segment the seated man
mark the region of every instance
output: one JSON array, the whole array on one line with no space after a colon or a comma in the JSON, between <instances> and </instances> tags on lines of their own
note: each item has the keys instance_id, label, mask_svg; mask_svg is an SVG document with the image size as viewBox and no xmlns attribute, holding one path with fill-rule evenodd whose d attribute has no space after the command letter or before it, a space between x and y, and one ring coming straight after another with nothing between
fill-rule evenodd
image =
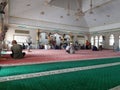
<instances>
[{"instance_id":1,"label":"seated man","mask_svg":"<svg viewBox=\"0 0 120 90\"><path fill-rule=\"evenodd\" d=\"M75 51L74 47L72 43L69 43L71 44L66 47L66 52L71 53L69 54L74 54L75 52Z\"/></svg>"},{"instance_id":2,"label":"seated man","mask_svg":"<svg viewBox=\"0 0 120 90\"><path fill-rule=\"evenodd\" d=\"M66 52L70 53L70 46L69 43L66 47Z\"/></svg>"},{"instance_id":3,"label":"seated man","mask_svg":"<svg viewBox=\"0 0 120 90\"><path fill-rule=\"evenodd\" d=\"M75 52L74 46L73 43L70 43L70 54L74 54Z\"/></svg>"},{"instance_id":4,"label":"seated man","mask_svg":"<svg viewBox=\"0 0 120 90\"><path fill-rule=\"evenodd\" d=\"M25 52L22 52L22 46L18 44L17 44L16 40L13 40L12 43L13 47L12 45L11 50L12 52L11 57L15 59L20 59L24 57L25 56Z\"/></svg>"}]
</instances>

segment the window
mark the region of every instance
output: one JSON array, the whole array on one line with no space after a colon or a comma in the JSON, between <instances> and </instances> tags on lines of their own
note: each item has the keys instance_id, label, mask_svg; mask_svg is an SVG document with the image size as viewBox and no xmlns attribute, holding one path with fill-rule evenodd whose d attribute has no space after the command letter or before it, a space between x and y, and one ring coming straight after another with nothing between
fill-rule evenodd
<instances>
[{"instance_id":1,"label":"window","mask_svg":"<svg viewBox=\"0 0 120 90\"><path fill-rule=\"evenodd\" d=\"M112 33L109 38L109 45L112 46L113 46L114 42L114 35Z\"/></svg>"},{"instance_id":2,"label":"window","mask_svg":"<svg viewBox=\"0 0 120 90\"><path fill-rule=\"evenodd\" d=\"M91 45L94 45L94 37L92 35L91 40Z\"/></svg>"},{"instance_id":3,"label":"window","mask_svg":"<svg viewBox=\"0 0 120 90\"><path fill-rule=\"evenodd\" d=\"M22 43L26 43L26 41L28 37L27 35L14 35L14 40L15 40L20 44L22 45Z\"/></svg>"},{"instance_id":4,"label":"window","mask_svg":"<svg viewBox=\"0 0 120 90\"><path fill-rule=\"evenodd\" d=\"M98 47L98 36L95 36L95 46Z\"/></svg>"},{"instance_id":5,"label":"window","mask_svg":"<svg viewBox=\"0 0 120 90\"><path fill-rule=\"evenodd\" d=\"M77 36L79 44L81 44L81 45L85 44L85 37L83 36L79 36L81 35Z\"/></svg>"},{"instance_id":6,"label":"window","mask_svg":"<svg viewBox=\"0 0 120 90\"><path fill-rule=\"evenodd\" d=\"M120 35L119 37L119 49L120 47Z\"/></svg>"},{"instance_id":7,"label":"window","mask_svg":"<svg viewBox=\"0 0 120 90\"><path fill-rule=\"evenodd\" d=\"M99 38L99 45L102 45L103 43L103 38L102 34Z\"/></svg>"}]
</instances>

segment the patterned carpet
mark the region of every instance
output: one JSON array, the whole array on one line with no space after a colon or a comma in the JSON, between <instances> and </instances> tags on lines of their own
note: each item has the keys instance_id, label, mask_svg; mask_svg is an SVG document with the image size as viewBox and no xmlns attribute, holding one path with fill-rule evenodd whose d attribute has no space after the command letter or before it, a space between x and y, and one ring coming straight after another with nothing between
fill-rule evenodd
<instances>
[{"instance_id":1,"label":"patterned carpet","mask_svg":"<svg viewBox=\"0 0 120 90\"><path fill-rule=\"evenodd\" d=\"M64 51L66 50L48 50L34 49L32 50L30 51L32 52L27 52L26 50L23 52L26 52L26 54L25 58L17 60L13 59L8 55L3 55L2 57L4 58L1 58L0 63L1 66L7 65L10 64L8 65L19 64L17 65L22 64L38 63L53 62L66 61L70 60L68 61L73 60L71 61L78 60L86 60L90 59L103 58L116 57L120 57L120 52L113 52L113 50L106 50L100 51L84 50L80 50L75 52L75 54L69 54L66 52ZM10 53L9 51L8 53Z\"/></svg>"},{"instance_id":2,"label":"patterned carpet","mask_svg":"<svg viewBox=\"0 0 120 90\"><path fill-rule=\"evenodd\" d=\"M47 63L37 64L29 65L11 66L2 67L0 71L0 90L120 90L120 58L106 58L104 59L100 59L76 61L57 62ZM113 89L116 88L117 86L117 89Z\"/></svg>"},{"instance_id":3,"label":"patterned carpet","mask_svg":"<svg viewBox=\"0 0 120 90\"><path fill-rule=\"evenodd\" d=\"M86 50L80 50L75 52L77 53L73 54L69 54L64 51L66 50L39 50L35 49L37 50L32 50L31 52L27 52L25 49L26 54L25 58L17 60L13 59L8 54L1 56L4 58L0 58L0 90L50 90L120 90L120 63L120 52L114 52L111 50L96 51ZM10 54L12 52L7 52ZM102 59L97 59L99 58L104 58ZM40 63L41 64L36 64L36 63ZM26 65L29 64L31 65Z\"/></svg>"}]
</instances>

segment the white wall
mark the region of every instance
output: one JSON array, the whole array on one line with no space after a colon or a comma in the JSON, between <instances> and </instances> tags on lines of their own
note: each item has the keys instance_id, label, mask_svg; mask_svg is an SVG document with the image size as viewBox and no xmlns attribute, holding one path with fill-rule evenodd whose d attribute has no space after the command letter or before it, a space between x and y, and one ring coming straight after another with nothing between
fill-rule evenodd
<instances>
[{"instance_id":1,"label":"white wall","mask_svg":"<svg viewBox=\"0 0 120 90\"><path fill-rule=\"evenodd\" d=\"M37 42L36 39L36 30L29 30L30 33L29 34L19 33L15 33L15 30L19 28L15 28L11 27L13 28L10 27L6 34L5 41L5 42L9 43L9 48L10 48L12 40L14 39L14 35L20 35L31 36L32 38L32 44L35 48L37 46L35 46ZM18 30L23 30L21 29L20 29ZM25 44L27 44L26 42Z\"/></svg>"},{"instance_id":2,"label":"white wall","mask_svg":"<svg viewBox=\"0 0 120 90\"><path fill-rule=\"evenodd\" d=\"M9 23L14 24L18 24L20 27L20 25L24 27L28 27L27 26L35 28L38 27L36 28L40 28L44 30L58 30L66 32L70 31L73 32L89 32L89 28L76 26L75 25L71 25L56 23L48 22L46 21L34 20L23 18L9 17Z\"/></svg>"}]
</instances>

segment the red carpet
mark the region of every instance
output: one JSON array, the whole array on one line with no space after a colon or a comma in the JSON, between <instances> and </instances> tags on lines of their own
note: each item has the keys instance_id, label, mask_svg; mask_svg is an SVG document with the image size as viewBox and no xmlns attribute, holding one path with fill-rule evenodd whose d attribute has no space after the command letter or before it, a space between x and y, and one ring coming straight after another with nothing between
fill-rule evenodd
<instances>
[{"instance_id":1,"label":"red carpet","mask_svg":"<svg viewBox=\"0 0 120 90\"><path fill-rule=\"evenodd\" d=\"M24 59L21 59L17 60L13 59L8 55L4 55L3 57L7 59L1 59L0 62L1 67L2 65L11 64L21 64L26 63L24 64L31 63L35 63L50 62L62 61L79 60L94 59L99 58L103 58L114 57L118 57L120 56L120 52L114 52L111 50L96 51L88 50L80 50L75 52L77 53L73 54L69 54L66 52L64 51L66 50L46 50L38 49L40 50L35 49L33 50L31 51L33 52L29 52L25 51L26 53L26 55Z\"/></svg>"}]
</instances>

